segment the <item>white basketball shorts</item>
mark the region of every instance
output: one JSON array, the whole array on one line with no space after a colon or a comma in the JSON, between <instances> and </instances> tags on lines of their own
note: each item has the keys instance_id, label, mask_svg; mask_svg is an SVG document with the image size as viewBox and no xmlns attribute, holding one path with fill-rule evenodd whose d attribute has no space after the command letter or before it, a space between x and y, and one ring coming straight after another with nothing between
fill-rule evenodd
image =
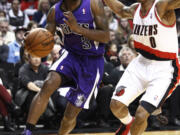
<instances>
[{"instance_id":1,"label":"white basketball shorts","mask_svg":"<svg viewBox=\"0 0 180 135\"><path fill-rule=\"evenodd\" d=\"M140 101L144 101L151 104L152 105L157 108L164 102L166 98L170 96L173 91L176 87L179 82L180 75L179 64L177 59L175 60L161 61L151 60L147 59L141 55L140 55L134 59L128 66L123 75L119 81L113 94L112 99L118 100L119 101L127 106L132 102L139 96L143 93L143 95Z\"/></svg>"}]
</instances>

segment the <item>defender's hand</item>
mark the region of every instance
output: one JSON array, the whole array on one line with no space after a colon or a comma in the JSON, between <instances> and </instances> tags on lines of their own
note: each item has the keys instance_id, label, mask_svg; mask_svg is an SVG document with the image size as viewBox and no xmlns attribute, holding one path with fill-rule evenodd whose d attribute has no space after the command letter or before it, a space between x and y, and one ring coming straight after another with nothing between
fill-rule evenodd
<instances>
[{"instance_id":1,"label":"defender's hand","mask_svg":"<svg viewBox=\"0 0 180 135\"><path fill-rule=\"evenodd\" d=\"M68 20L64 19L62 20L69 26L72 31L78 33L78 30L80 26L78 25L76 19L72 13L73 12L68 11L63 13L65 14L64 15L67 19Z\"/></svg>"}]
</instances>

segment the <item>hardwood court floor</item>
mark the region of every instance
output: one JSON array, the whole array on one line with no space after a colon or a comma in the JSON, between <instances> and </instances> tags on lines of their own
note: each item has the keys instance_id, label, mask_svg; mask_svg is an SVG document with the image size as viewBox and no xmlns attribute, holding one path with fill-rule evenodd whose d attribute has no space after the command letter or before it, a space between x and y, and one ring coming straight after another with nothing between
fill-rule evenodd
<instances>
[{"instance_id":1,"label":"hardwood court floor","mask_svg":"<svg viewBox=\"0 0 180 135\"><path fill-rule=\"evenodd\" d=\"M180 131L154 131L152 132L146 132L142 135L180 135ZM69 134L72 135L114 135L114 133L82 133L80 134ZM47 134L50 135L57 135L55 134ZM44 134L39 134L42 135Z\"/></svg>"}]
</instances>

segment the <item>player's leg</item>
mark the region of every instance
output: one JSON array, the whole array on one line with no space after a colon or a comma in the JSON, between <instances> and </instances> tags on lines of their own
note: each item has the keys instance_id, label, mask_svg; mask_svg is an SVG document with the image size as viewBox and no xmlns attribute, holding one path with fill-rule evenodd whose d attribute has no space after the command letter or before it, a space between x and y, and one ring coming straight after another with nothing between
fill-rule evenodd
<instances>
[{"instance_id":1,"label":"player's leg","mask_svg":"<svg viewBox=\"0 0 180 135\"><path fill-rule=\"evenodd\" d=\"M39 118L45 110L47 106L49 99L49 98L56 89L60 86L61 82L61 77L59 73L55 72L50 72L47 77L41 90L34 98L31 104L27 120L27 125L26 125L27 127L26 128L30 130L34 130L33 129L37 122Z\"/></svg>"},{"instance_id":2,"label":"player's leg","mask_svg":"<svg viewBox=\"0 0 180 135\"><path fill-rule=\"evenodd\" d=\"M59 135L65 135L69 133L73 130L76 125L76 119L78 115L82 109L83 108L79 108L73 105L69 102L68 103L66 107L66 110L65 110L63 119L62 119L60 128L58 134Z\"/></svg>"},{"instance_id":3,"label":"player's leg","mask_svg":"<svg viewBox=\"0 0 180 135\"><path fill-rule=\"evenodd\" d=\"M24 135L31 135L32 133L32 131L39 118L45 110L47 106L49 99L49 98L55 90L57 90L59 87L64 85L70 81L72 77L70 75L72 75L72 63L70 63L68 59L72 59L68 52L66 50L62 50L61 55L61 57L51 66L50 71L47 77L41 90L34 98L31 104L30 110L28 116L26 127L26 129L23 134ZM69 77L66 76L68 76L69 74Z\"/></svg>"},{"instance_id":4,"label":"player's leg","mask_svg":"<svg viewBox=\"0 0 180 135\"><path fill-rule=\"evenodd\" d=\"M144 132L147 127L148 123L147 124L147 120L150 115L150 113L140 105L137 109L136 112L134 121L131 126L130 129L130 131L131 135L140 135Z\"/></svg>"},{"instance_id":5,"label":"player's leg","mask_svg":"<svg viewBox=\"0 0 180 135\"><path fill-rule=\"evenodd\" d=\"M110 106L111 110L116 117L123 123L120 127L116 132L117 135L121 135L124 132L126 132L130 130L130 126L132 123L134 119L129 112L128 107L130 103L134 101L137 97L145 91L144 86L145 88L145 79L141 80L137 69L135 68L141 68L137 62L138 62L138 57L136 60L131 62L130 64L127 68L122 77L118 83L114 92L112 98ZM140 71L143 72L143 70Z\"/></svg>"},{"instance_id":6,"label":"player's leg","mask_svg":"<svg viewBox=\"0 0 180 135\"><path fill-rule=\"evenodd\" d=\"M41 115L45 110L49 100L49 98L56 89L59 88L59 87L61 83L61 77L59 73L55 72L50 72L47 77L41 90L34 98L31 104L30 109L27 120L27 122L35 125Z\"/></svg>"},{"instance_id":7,"label":"player's leg","mask_svg":"<svg viewBox=\"0 0 180 135\"><path fill-rule=\"evenodd\" d=\"M167 97L169 97L172 92L175 88L177 83L179 82L178 78L178 70L180 69L174 67L176 67L176 63L173 67L167 67L172 64L167 64L164 62L161 62L160 63L161 65L158 65L155 67L154 68L152 64L152 67L148 69L153 69L157 72L149 72L152 76L147 87L146 92L143 96L140 101L140 105L137 110L135 118L135 120L132 125L131 128L130 133L131 131L131 135L141 135L145 130L147 126L147 120L150 114L151 114L163 104L161 103L164 103ZM163 63L167 66L163 66L162 66ZM159 85L162 84L164 85Z\"/></svg>"}]
</instances>

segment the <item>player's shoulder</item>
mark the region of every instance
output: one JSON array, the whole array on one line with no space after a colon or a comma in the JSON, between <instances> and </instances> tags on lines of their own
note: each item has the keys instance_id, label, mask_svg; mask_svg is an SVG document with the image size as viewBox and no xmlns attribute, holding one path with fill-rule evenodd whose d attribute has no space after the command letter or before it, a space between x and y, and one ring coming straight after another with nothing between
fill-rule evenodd
<instances>
[{"instance_id":1,"label":"player's shoulder","mask_svg":"<svg viewBox=\"0 0 180 135\"><path fill-rule=\"evenodd\" d=\"M132 3L134 4L130 5L130 8L133 10L135 10L139 7L140 3Z\"/></svg>"},{"instance_id":2,"label":"player's shoulder","mask_svg":"<svg viewBox=\"0 0 180 135\"><path fill-rule=\"evenodd\" d=\"M162 8L161 7L168 4L168 0L157 0L156 5L156 7Z\"/></svg>"},{"instance_id":3,"label":"player's shoulder","mask_svg":"<svg viewBox=\"0 0 180 135\"><path fill-rule=\"evenodd\" d=\"M55 14L55 7L57 5L52 6L49 10L48 16L53 17Z\"/></svg>"},{"instance_id":4,"label":"player's shoulder","mask_svg":"<svg viewBox=\"0 0 180 135\"><path fill-rule=\"evenodd\" d=\"M97 6L99 7L103 5L104 7L103 1L101 0L90 0L91 4L91 8L93 5L94 7Z\"/></svg>"},{"instance_id":5,"label":"player's shoulder","mask_svg":"<svg viewBox=\"0 0 180 135\"><path fill-rule=\"evenodd\" d=\"M141 3L134 3L128 7L125 7L125 9L126 9L132 14L132 18L133 17L136 11L140 4Z\"/></svg>"},{"instance_id":6,"label":"player's shoulder","mask_svg":"<svg viewBox=\"0 0 180 135\"><path fill-rule=\"evenodd\" d=\"M91 4L90 5L92 10L95 15L96 13L97 12L102 11L103 8L104 10L104 5L102 1L103 0L90 0Z\"/></svg>"},{"instance_id":7,"label":"player's shoulder","mask_svg":"<svg viewBox=\"0 0 180 135\"><path fill-rule=\"evenodd\" d=\"M55 10L56 5L57 4L53 5L50 9L51 10Z\"/></svg>"}]
</instances>

